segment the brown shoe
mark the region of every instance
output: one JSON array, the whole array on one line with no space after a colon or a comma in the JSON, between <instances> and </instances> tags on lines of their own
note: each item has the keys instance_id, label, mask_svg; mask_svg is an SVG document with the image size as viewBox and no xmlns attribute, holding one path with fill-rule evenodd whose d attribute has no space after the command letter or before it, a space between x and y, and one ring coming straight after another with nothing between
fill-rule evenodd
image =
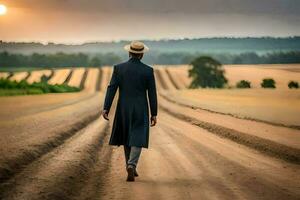
<instances>
[{"instance_id":1,"label":"brown shoe","mask_svg":"<svg viewBox=\"0 0 300 200\"><path fill-rule=\"evenodd\" d=\"M127 168L128 177L127 175L127 181L130 182L134 182L135 180L135 171L134 167L130 166Z\"/></svg>"}]
</instances>

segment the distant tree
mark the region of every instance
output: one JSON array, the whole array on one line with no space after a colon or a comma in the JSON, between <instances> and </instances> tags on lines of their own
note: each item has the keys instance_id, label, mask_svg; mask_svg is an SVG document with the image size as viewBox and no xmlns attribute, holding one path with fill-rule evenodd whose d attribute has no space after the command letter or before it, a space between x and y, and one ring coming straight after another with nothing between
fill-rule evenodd
<instances>
[{"instance_id":1,"label":"distant tree","mask_svg":"<svg viewBox=\"0 0 300 200\"><path fill-rule=\"evenodd\" d=\"M288 87L291 89L295 88L299 88L299 85L297 81L291 81L288 83Z\"/></svg>"},{"instance_id":2,"label":"distant tree","mask_svg":"<svg viewBox=\"0 0 300 200\"><path fill-rule=\"evenodd\" d=\"M224 75L224 70L222 67L221 63L220 63L212 58L207 56L203 56L197 58L191 62L192 67L193 68L189 70L189 77L192 77L192 82L190 86L192 88L202 87L207 88L205 87L218 88L223 88L224 86L227 82L227 80Z\"/></svg>"},{"instance_id":3,"label":"distant tree","mask_svg":"<svg viewBox=\"0 0 300 200\"><path fill-rule=\"evenodd\" d=\"M261 87L264 88L276 88L276 84L275 86L276 82L275 83L274 79L270 78L266 78L265 80L264 78L261 84Z\"/></svg>"},{"instance_id":4,"label":"distant tree","mask_svg":"<svg viewBox=\"0 0 300 200\"><path fill-rule=\"evenodd\" d=\"M92 67L100 67L101 65L101 61L98 57L94 57L90 60L90 64L88 64Z\"/></svg>"},{"instance_id":5,"label":"distant tree","mask_svg":"<svg viewBox=\"0 0 300 200\"><path fill-rule=\"evenodd\" d=\"M241 81L237 82L236 87L239 88L251 88L251 83L249 81L243 80L239 80Z\"/></svg>"}]
</instances>

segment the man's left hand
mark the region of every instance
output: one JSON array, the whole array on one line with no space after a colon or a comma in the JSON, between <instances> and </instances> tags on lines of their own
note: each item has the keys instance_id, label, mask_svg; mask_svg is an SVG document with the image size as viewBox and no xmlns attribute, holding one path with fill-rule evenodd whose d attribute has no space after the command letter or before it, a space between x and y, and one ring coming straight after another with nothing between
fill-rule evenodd
<instances>
[{"instance_id":1,"label":"man's left hand","mask_svg":"<svg viewBox=\"0 0 300 200\"><path fill-rule=\"evenodd\" d=\"M151 116L151 120L150 118L151 123L151 127L155 126L157 122L157 120L156 116Z\"/></svg>"}]
</instances>

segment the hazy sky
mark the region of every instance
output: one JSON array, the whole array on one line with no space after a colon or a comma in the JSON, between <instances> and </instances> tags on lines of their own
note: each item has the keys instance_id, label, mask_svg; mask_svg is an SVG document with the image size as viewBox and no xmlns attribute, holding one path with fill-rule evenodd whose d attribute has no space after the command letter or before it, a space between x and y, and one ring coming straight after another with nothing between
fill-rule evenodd
<instances>
[{"instance_id":1,"label":"hazy sky","mask_svg":"<svg viewBox=\"0 0 300 200\"><path fill-rule=\"evenodd\" d=\"M281 36L300 35L300 0L106 0L0 0L0 4L5 4L8 8L8 13L4 16L0 16L0 40L11 41L39 41L46 42L48 41L70 43L79 43L89 41L107 41L125 39L152 39L169 38L229 36Z\"/></svg>"}]
</instances>

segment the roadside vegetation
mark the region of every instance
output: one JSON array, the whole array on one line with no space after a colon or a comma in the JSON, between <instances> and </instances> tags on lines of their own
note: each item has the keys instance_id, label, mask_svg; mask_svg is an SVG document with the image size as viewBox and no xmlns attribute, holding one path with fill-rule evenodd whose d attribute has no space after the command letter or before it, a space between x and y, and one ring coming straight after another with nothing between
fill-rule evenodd
<instances>
[{"instance_id":1,"label":"roadside vegetation","mask_svg":"<svg viewBox=\"0 0 300 200\"><path fill-rule=\"evenodd\" d=\"M21 82L13 81L12 81L8 79L0 79L0 96L8 96L21 95L36 94L55 93L76 92L80 91L80 88L69 86L65 84L57 84L53 85L49 84L45 81L45 77L41 82L37 82L30 84L25 80L19 81Z\"/></svg>"}]
</instances>

